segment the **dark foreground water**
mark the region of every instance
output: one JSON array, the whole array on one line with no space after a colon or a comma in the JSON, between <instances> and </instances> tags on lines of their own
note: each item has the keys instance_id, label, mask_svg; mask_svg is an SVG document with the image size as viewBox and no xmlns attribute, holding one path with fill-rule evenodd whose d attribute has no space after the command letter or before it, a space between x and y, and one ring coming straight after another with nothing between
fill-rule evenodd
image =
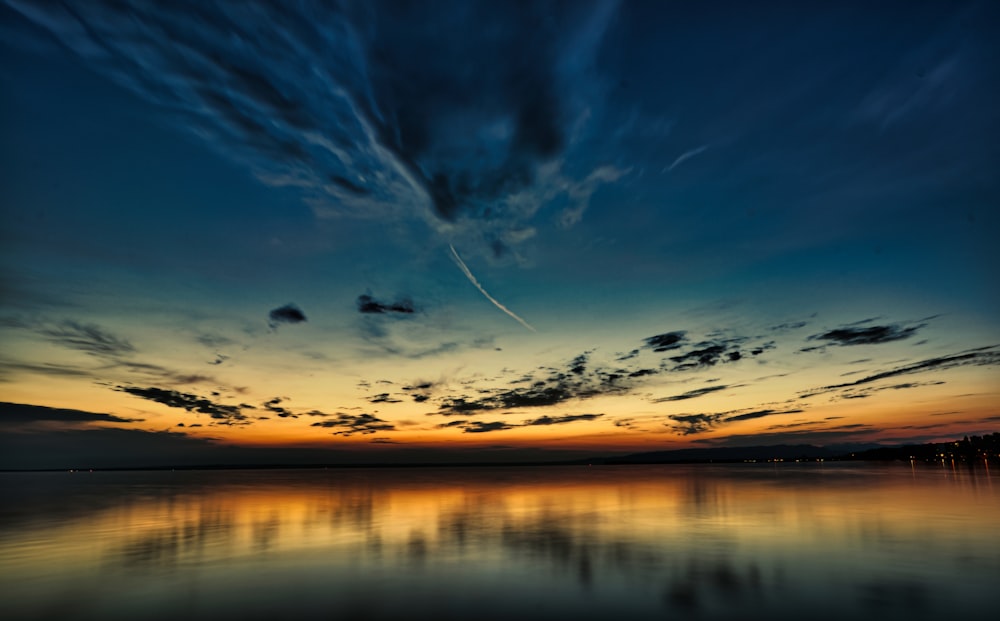
<instances>
[{"instance_id":1,"label":"dark foreground water","mask_svg":"<svg viewBox=\"0 0 1000 621\"><path fill-rule=\"evenodd\" d=\"M986 469L825 464L779 465L400 469L0 474L0 618L7 619L495 619L993 619L1000 609L1000 478Z\"/></svg>"}]
</instances>

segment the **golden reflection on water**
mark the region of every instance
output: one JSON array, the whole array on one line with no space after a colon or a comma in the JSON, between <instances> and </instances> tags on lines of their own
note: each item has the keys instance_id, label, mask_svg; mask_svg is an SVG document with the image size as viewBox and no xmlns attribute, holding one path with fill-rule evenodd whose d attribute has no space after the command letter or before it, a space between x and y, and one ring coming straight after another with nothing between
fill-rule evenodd
<instances>
[{"instance_id":1,"label":"golden reflection on water","mask_svg":"<svg viewBox=\"0 0 1000 621\"><path fill-rule=\"evenodd\" d=\"M812 464L808 466L776 465L529 468L358 469L259 471L4 474L0 478L7 503L0 513L0 616L7 618L437 618L701 618L936 618L989 618L1000 602L996 586L1000 581L1000 482L984 470Z\"/></svg>"}]
</instances>

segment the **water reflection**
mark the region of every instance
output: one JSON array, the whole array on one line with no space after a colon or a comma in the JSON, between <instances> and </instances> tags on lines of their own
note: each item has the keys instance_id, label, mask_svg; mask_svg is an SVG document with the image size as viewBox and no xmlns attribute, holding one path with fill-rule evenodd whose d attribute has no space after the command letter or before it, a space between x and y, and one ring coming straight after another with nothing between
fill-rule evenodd
<instances>
[{"instance_id":1,"label":"water reflection","mask_svg":"<svg viewBox=\"0 0 1000 621\"><path fill-rule=\"evenodd\" d=\"M0 594L5 618L43 619L220 618L575 618L842 618L983 618L1000 603L1000 535L995 527L1000 501L990 474L981 470L857 466L704 466L647 467L173 472L0 474L5 502L0 510Z\"/></svg>"}]
</instances>

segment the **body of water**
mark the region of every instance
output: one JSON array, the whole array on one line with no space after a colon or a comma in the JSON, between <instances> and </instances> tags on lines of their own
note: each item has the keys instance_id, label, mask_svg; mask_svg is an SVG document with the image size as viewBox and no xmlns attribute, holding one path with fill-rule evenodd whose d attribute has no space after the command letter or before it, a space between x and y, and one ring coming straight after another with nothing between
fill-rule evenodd
<instances>
[{"instance_id":1,"label":"body of water","mask_svg":"<svg viewBox=\"0 0 1000 621\"><path fill-rule=\"evenodd\" d=\"M992 619L1000 606L1000 477L982 467L845 464L692 465L688 466L550 467L19 473L0 474L0 617L7 619L459 619Z\"/></svg>"}]
</instances>

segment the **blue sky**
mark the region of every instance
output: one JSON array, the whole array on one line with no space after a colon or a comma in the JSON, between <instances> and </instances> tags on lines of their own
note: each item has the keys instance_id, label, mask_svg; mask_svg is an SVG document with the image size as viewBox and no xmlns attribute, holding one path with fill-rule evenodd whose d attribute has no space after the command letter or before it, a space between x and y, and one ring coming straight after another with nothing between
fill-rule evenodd
<instances>
[{"instance_id":1,"label":"blue sky","mask_svg":"<svg viewBox=\"0 0 1000 621\"><path fill-rule=\"evenodd\" d=\"M997 8L988 2L765 4L711 3L672 8L649 3L189 3L8 1L0 5L0 127L2 150L0 390L10 414L3 441L13 448L64 434L143 434L168 444L306 447L389 456L404 450L580 454L730 443L831 443L936 439L996 428L1000 277L995 86Z\"/></svg>"}]
</instances>

